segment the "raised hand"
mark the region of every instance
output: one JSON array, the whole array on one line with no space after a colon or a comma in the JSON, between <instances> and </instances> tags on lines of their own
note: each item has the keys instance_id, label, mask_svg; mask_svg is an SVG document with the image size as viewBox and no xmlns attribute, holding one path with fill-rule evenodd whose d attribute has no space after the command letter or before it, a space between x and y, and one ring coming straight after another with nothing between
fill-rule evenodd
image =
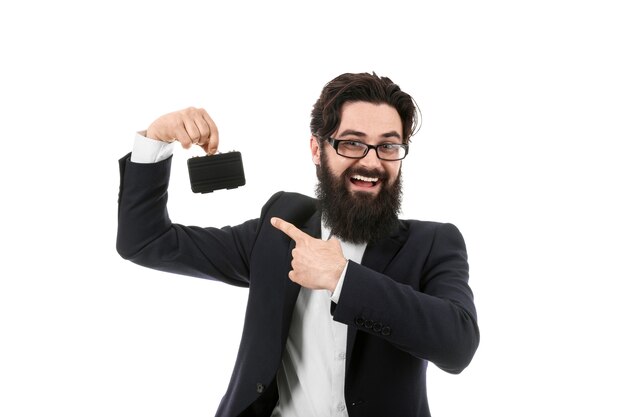
<instances>
[{"instance_id":1,"label":"raised hand","mask_svg":"<svg viewBox=\"0 0 626 417\"><path fill-rule=\"evenodd\" d=\"M292 269L289 273L289 278L293 281L304 287L312 289L326 289L333 292L347 262L343 254L340 243L337 239L332 238L327 241L314 238L300 230L295 225L274 216L271 220L272 225L286 234L295 241L296 245L292 252Z\"/></svg>"},{"instance_id":2,"label":"raised hand","mask_svg":"<svg viewBox=\"0 0 626 417\"><path fill-rule=\"evenodd\" d=\"M158 118L148 127L146 137L167 142L179 141L186 150L195 144L201 146L207 154L213 154L217 152L219 141L219 133L217 127L211 118L205 110L201 108L190 107L186 109L166 114Z\"/></svg>"}]
</instances>

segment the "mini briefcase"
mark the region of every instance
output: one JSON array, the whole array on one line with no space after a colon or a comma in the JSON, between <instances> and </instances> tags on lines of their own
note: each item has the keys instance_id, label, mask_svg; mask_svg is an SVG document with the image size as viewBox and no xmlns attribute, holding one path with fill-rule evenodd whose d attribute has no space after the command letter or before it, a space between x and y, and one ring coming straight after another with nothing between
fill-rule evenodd
<instances>
[{"instance_id":1,"label":"mini briefcase","mask_svg":"<svg viewBox=\"0 0 626 417\"><path fill-rule=\"evenodd\" d=\"M195 157L188 159L188 166L191 188L194 193L207 193L222 189L233 189L245 185L245 178L242 160L240 152L231 152Z\"/></svg>"}]
</instances>

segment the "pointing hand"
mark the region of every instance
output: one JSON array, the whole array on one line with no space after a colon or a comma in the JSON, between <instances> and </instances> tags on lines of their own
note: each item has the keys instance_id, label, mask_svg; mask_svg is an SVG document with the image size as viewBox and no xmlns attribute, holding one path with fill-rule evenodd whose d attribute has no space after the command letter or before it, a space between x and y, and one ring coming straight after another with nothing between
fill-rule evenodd
<instances>
[{"instance_id":1,"label":"pointing hand","mask_svg":"<svg viewBox=\"0 0 626 417\"><path fill-rule=\"evenodd\" d=\"M289 278L293 281L304 287L312 289L326 289L333 292L347 262L343 254L340 243L335 237L326 241L314 238L302 231L292 224L274 216L270 223L275 227L283 232L295 241L296 245L292 252L292 269L289 273Z\"/></svg>"}]
</instances>

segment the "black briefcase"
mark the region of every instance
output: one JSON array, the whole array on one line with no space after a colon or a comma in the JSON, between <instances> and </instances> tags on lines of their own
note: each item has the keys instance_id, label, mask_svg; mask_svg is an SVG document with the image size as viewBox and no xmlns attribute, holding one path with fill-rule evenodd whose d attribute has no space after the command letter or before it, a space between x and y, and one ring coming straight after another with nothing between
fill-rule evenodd
<instances>
[{"instance_id":1,"label":"black briefcase","mask_svg":"<svg viewBox=\"0 0 626 417\"><path fill-rule=\"evenodd\" d=\"M194 193L207 193L222 189L231 189L245 185L245 178L242 160L240 152L229 152L199 157L193 157L188 160L188 166L191 188Z\"/></svg>"}]
</instances>

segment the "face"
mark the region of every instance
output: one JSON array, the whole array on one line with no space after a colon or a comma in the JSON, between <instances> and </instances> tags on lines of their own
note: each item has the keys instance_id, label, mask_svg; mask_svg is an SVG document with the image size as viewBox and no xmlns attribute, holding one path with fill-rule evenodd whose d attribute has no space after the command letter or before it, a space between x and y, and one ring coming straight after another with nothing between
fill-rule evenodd
<instances>
[{"instance_id":1,"label":"face","mask_svg":"<svg viewBox=\"0 0 626 417\"><path fill-rule=\"evenodd\" d=\"M344 177L346 187L352 193L363 193L373 196L379 194L382 187L394 184L399 175L402 161L384 161L379 159L372 148L363 159L352 159L343 157L337 154L326 140L320 145L316 138L312 137L310 142L313 161L318 166L321 162L321 153L320 146L326 147L328 168L334 176L339 177L347 173L352 174ZM402 143L402 123L398 112L391 106L387 104L375 104L367 102L354 102L344 104L340 113L340 124L336 132L331 136L336 139L345 140L356 140L371 145L377 145L385 143Z\"/></svg>"},{"instance_id":2,"label":"face","mask_svg":"<svg viewBox=\"0 0 626 417\"><path fill-rule=\"evenodd\" d=\"M359 243L375 241L387 235L395 227L400 206L401 194L400 161L384 161L379 159L372 148L363 159L351 159L339 155L326 140L320 144L314 136L311 140L311 149L314 163L318 166L318 182L317 194L326 224L336 236L344 240ZM331 136L336 139L358 141L371 145L377 145L385 143L402 143L401 137L402 127L401 120L396 110L387 104L374 104L365 102L345 103L340 113L341 119L339 127Z\"/></svg>"}]
</instances>

